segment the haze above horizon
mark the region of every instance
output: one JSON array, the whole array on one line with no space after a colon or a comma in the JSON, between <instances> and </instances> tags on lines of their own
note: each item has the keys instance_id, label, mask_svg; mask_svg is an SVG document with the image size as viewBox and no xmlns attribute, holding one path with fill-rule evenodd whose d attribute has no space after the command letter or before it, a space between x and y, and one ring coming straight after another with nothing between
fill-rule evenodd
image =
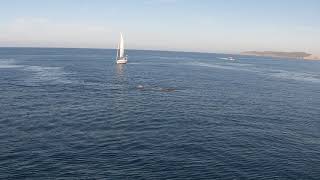
<instances>
[{"instance_id":1,"label":"haze above horizon","mask_svg":"<svg viewBox=\"0 0 320 180\"><path fill-rule=\"evenodd\" d=\"M262 1L248 0L231 0L227 2L222 0L204 0L200 1L186 0L139 0L135 1L125 0L120 1L96 0L71 0L67 1L61 0L49 1L31 0L27 1L11 0L2 0L0 8L1 13L0 20L0 46L49 47L77 47L100 48L115 48L118 40L120 31L124 33L127 48L134 49L171 50L186 51L212 52L235 53L249 50L292 51L302 51L320 55L320 1L316 0L283 0L279 1L275 0Z\"/></svg>"}]
</instances>

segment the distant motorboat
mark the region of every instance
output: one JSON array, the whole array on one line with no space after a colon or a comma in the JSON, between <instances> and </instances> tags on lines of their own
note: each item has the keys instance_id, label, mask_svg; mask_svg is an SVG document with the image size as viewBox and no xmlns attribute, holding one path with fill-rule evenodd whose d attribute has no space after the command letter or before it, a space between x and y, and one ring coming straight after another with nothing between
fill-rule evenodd
<instances>
[{"instance_id":1,"label":"distant motorboat","mask_svg":"<svg viewBox=\"0 0 320 180\"><path fill-rule=\"evenodd\" d=\"M218 58L224 60L235 61L236 59L232 57L225 57L221 58Z\"/></svg>"},{"instance_id":2,"label":"distant motorboat","mask_svg":"<svg viewBox=\"0 0 320 180\"><path fill-rule=\"evenodd\" d=\"M117 64L126 64L127 62L127 56L125 55L124 48L124 42L123 37L121 32L120 35L120 41L118 45L117 52L117 56L116 60Z\"/></svg>"},{"instance_id":3,"label":"distant motorboat","mask_svg":"<svg viewBox=\"0 0 320 180\"><path fill-rule=\"evenodd\" d=\"M228 57L228 60L233 61L237 60L236 59L232 57Z\"/></svg>"}]
</instances>

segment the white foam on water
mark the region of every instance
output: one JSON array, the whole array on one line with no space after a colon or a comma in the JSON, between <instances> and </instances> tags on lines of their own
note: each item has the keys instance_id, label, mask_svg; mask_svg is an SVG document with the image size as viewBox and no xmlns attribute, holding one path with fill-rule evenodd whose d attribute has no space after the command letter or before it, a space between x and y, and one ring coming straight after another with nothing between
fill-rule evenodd
<instances>
[{"instance_id":1,"label":"white foam on water","mask_svg":"<svg viewBox=\"0 0 320 180\"><path fill-rule=\"evenodd\" d=\"M36 82L49 81L55 83L72 83L72 81L68 80L65 76L69 74L71 74L63 71L63 68L59 67L54 67L36 66L26 66L22 69L28 72L29 70L32 74L31 78L28 80L32 82Z\"/></svg>"},{"instance_id":2,"label":"white foam on water","mask_svg":"<svg viewBox=\"0 0 320 180\"><path fill-rule=\"evenodd\" d=\"M39 66L23 65L18 65L14 59L0 59L0 69L5 69L14 68L21 71L29 71L32 73L31 78L27 79L28 82L32 82L49 81L56 83L70 83L72 82L64 77L69 73L64 72L62 68L60 67L51 67Z\"/></svg>"},{"instance_id":3,"label":"white foam on water","mask_svg":"<svg viewBox=\"0 0 320 180\"><path fill-rule=\"evenodd\" d=\"M20 68L23 66L15 64L15 60L13 59L0 59L0 69L4 69L15 68Z\"/></svg>"},{"instance_id":4,"label":"white foam on water","mask_svg":"<svg viewBox=\"0 0 320 180\"><path fill-rule=\"evenodd\" d=\"M297 72L293 72L282 70L277 71L279 72L275 72L271 74L269 74L273 77L284 79L294 80L299 81L304 81L316 83L320 83L320 75L310 74L312 73Z\"/></svg>"}]
</instances>

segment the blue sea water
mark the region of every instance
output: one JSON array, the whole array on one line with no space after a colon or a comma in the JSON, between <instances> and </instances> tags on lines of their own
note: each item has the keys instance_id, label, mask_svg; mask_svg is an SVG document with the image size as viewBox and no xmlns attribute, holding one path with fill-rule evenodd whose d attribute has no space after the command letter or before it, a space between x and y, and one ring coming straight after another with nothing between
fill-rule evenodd
<instances>
[{"instance_id":1,"label":"blue sea water","mask_svg":"<svg viewBox=\"0 0 320 180\"><path fill-rule=\"evenodd\" d=\"M23 48L0 48L0 179L320 179L320 62L232 55L237 61L229 61L224 58L231 55L199 53L129 50L129 63L125 65L115 65L115 50L95 49Z\"/></svg>"}]
</instances>

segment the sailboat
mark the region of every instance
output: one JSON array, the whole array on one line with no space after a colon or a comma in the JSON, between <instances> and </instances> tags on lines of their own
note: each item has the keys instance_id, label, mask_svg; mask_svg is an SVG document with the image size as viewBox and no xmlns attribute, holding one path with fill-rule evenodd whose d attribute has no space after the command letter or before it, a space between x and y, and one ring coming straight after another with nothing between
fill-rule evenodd
<instances>
[{"instance_id":1,"label":"sailboat","mask_svg":"<svg viewBox=\"0 0 320 180\"><path fill-rule=\"evenodd\" d=\"M124 42L123 37L121 32L120 35L120 41L118 45L117 52L117 56L116 60L117 64L126 64L127 62L127 56L125 56L124 51Z\"/></svg>"}]
</instances>

